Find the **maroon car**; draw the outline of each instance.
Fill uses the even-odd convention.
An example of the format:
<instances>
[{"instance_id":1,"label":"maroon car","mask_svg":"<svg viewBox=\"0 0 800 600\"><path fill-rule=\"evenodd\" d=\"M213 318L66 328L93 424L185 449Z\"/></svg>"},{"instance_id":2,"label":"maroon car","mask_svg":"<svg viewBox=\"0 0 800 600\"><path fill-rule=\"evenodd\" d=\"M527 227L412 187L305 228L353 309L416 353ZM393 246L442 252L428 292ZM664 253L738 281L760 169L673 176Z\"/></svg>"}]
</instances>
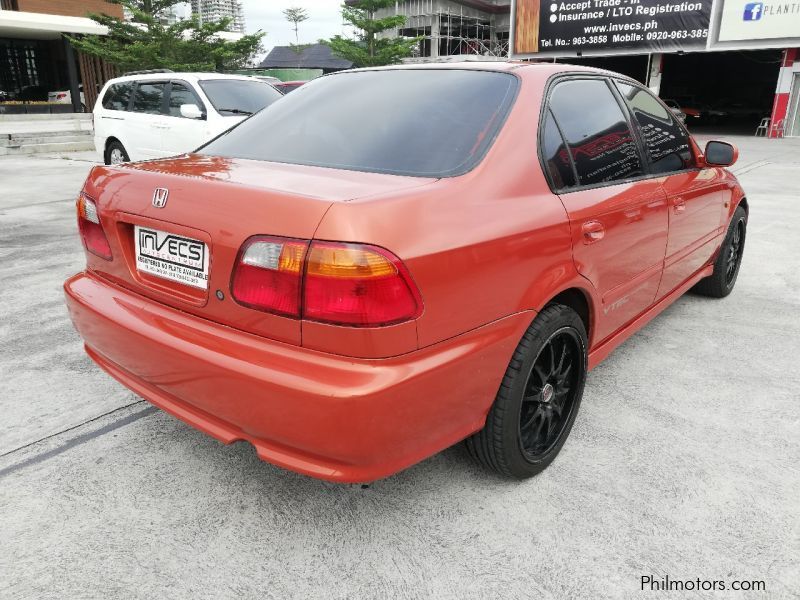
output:
<instances>
[{"instance_id":1,"label":"maroon car","mask_svg":"<svg viewBox=\"0 0 800 600\"><path fill-rule=\"evenodd\" d=\"M273 86L284 94L288 94L308 82L305 81L288 81L286 82L273 83Z\"/></svg>"}]
</instances>

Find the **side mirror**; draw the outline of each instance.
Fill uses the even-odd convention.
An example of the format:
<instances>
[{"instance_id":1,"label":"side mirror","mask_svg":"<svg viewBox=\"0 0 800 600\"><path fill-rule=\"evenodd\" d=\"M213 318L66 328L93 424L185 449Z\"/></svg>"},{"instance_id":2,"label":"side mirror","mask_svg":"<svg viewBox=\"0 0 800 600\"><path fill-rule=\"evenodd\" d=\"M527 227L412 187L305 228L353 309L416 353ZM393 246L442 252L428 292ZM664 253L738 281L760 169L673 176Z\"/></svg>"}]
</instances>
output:
<instances>
[{"instance_id":1,"label":"side mirror","mask_svg":"<svg viewBox=\"0 0 800 600\"><path fill-rule=\"evenodd\" d=\"M201 110L196 104L182 104L180 107L180 113L182 117L192 119L203 119L205 115Z\"/></svg>"},{"instance_id":2,"label":"side mirror","mask_svg":"<svg viewBox=\"0 0 800 600\"><path fill-rule=\"evenodd\" d=\"M705 162L709 165L727 167L733 165L738 158L738 150L731 144L719 141L711 141L707 143L705 150Z\"/></svg>"}]
</instances>

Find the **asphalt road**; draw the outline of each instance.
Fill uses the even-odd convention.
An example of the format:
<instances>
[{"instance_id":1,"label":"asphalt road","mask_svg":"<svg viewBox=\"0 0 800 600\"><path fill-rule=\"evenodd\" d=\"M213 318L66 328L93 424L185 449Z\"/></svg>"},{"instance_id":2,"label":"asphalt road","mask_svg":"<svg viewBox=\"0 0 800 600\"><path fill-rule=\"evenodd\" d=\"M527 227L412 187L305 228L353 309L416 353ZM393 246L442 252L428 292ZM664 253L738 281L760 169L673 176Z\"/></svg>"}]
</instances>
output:
<instances>
[{"instance_id":1,"label":"asphalt road","mask_svg":"<svg viewBox=\"0 0 800 600\"><path fill-rule=\"evenodd\" d=\"M459 445L367 489L323 483L260 462L247 444L225 447L135 397L91 364L70 324L62 301L61 282L82 266L83 258L75 227L74 198L89 167L86 157L0 159L0 495L0 598L22 598L561 598L708 597L698 592L642 593L640 576L678 580L764 580L766 592L719 592L714 597L797 598L800 581L800 320L798 236L800 229L800 142L737 138L742 154L736 169L748 192L751 215L743 265L735 292L722 302L687 294L591 373L573 434L552 467L533 480L514 484L482 471Z\"/></svg>"}]
</instances>

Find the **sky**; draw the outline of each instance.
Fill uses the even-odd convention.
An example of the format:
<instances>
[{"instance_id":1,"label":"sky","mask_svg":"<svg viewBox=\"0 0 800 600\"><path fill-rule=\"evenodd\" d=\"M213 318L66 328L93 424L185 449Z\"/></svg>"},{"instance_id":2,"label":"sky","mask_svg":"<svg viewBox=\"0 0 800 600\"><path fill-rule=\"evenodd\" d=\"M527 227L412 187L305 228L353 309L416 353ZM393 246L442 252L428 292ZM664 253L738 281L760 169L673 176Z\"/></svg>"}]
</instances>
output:
<instances>
[{"instance_id":1,"label":"sky","mask_svg":"<svg viewBox=\"0 0 800 600\"><path fill-rule=\"evenodd\" d=\"M248 33L254 33L260 29L267 34L262 42L267 52L274 46L288 45L295 42L295 35L291 24L285 20L282 10L297 7L306 9L309 19L299 24L299 40L300 44L316 42L319 38L329 38L334 35L343 33L342 21L340 13L341 1L337 0L242 0L245 19Z\"/></svg>"}]
</instances>

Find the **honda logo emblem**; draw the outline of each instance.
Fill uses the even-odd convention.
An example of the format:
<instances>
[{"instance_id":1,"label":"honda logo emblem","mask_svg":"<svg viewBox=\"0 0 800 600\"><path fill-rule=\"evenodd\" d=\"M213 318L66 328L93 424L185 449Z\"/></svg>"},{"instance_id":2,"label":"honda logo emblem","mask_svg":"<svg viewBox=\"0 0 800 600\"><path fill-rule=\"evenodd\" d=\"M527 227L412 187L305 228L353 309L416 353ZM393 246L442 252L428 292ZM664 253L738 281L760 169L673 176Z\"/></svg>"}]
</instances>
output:
<instances>
[{"instance_id":1,"label":"honda logo emblem","mask_svg":"<svg viewBox=\"0 0 800 600\"><path fill-rule=\"evenodd\" d=\"M168 198L169 190L165 188L156 188L153 195L152 203L154 207L158 208L162 208L166 205Z\"/></svg>"}]
</instances>

